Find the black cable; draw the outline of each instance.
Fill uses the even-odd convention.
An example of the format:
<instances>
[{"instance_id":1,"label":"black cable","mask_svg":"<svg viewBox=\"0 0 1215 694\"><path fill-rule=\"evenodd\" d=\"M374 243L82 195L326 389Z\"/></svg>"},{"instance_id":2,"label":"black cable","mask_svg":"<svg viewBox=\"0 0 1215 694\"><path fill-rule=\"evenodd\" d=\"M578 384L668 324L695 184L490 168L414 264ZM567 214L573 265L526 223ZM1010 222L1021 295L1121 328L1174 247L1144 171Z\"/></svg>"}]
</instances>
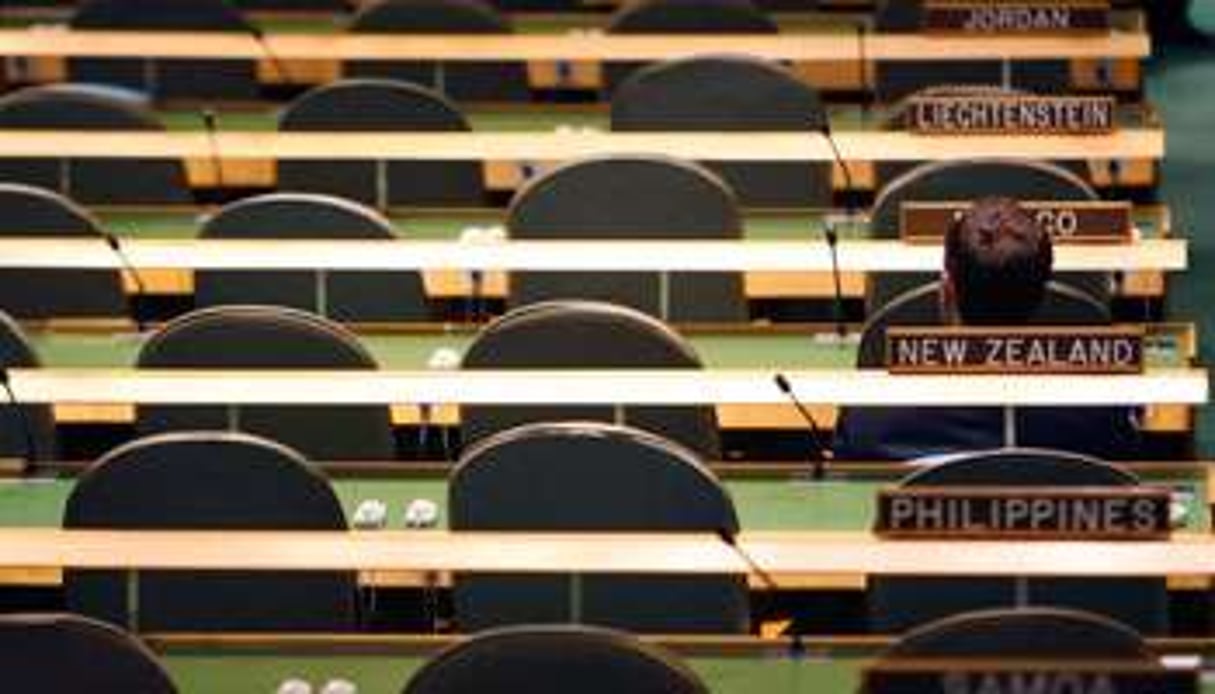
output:
<instances>
[{"instance_id":1,"label":"black cable","mask_svg":"<svg viewBox=\"0 0 1215 694\"><path fill-rule=\"evenodd\" d=\"M20 403L11 386L9 373L6 367L0 365L0 386L5 392L8 400L14 412L23 436L27 463L32 463L38 459L38 451L32 427L24 408Z\"/></svg>"},{"instance_id":2,"label":"black cable","mask_svg":"<svg viewBox=\"0 0 1215 694\"><path fill-rule=\"evenodd\" d=\"M774 380L777 386L790 400L802 418L807 424L811 435L814 451L812 474L812 479L821 480L825 477L825 466L829 450L825 443L825 438L815 419L812 414L804 405L796 395L786 377L781 373L775 373Z\"/></svg>"},{"instance_id":3,"label":"black cable","mask_svg":"<svg viewBox=\"0 0 1215 694\"><path fill-rule=\"evenodd\" d=\"M736 554L747 566L750 572L758 576L767 591L775 595L779 592L779 585L771 574L737 543L737 540L733 533L723 528L717 528L716 533L718 538ZM790 656L799 657L805 654L806 650L803 635L798 625L798 620L795 618L791 620L792 638L790 645Z\"/></svg>"}]
</instances>

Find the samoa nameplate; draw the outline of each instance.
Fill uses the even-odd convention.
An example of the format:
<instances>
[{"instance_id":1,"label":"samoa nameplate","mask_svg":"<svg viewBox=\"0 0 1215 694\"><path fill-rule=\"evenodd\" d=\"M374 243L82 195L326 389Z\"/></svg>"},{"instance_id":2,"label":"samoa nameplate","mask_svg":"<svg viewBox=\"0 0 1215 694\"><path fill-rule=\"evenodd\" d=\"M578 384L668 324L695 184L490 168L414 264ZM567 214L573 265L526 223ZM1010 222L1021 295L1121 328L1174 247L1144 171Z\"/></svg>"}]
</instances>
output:
<instances>
[{"instance_id":1,"label":"samoa nameplate","mask_svg":"<svg viewBox=\"0 0 1215 694\"><path fill-rule=\"evenodd\" d=\"M926 31L977 34L1058 34L1104 32L1110 30L1110 3L1106 0L925 0L921 17L921 26Z\"/></svg>"},{"instance_id":2,"label":"samoa nameplate","mask_svg":"<svg viewBox=\"0 0 1215 694\"><path fill-rule=\"evenodd\" d=\"M1137 374L1144 372L1144 331L1141 326L1059 327L929 327L893 326L886 331L886 369L893 374L1084 374L1100 375Z\"/></svg>"},{"instance_id":3,"label":"samoa nameplate","mask_svg":"<svg viewBox=\"0 0 1215 694\"><path fill-rule=\"evenodd\" d=\"M1117 128L1117 102L1109 96L1053 96L989 93L981 94L912 97L908 99L904 115L905 126L909 132L922 135L1009 134L1032 135L1096 135L1109 134Z\"/></svg>"},{"instance_id":4,"label":"samoa nameplate","mask_svg":"<svg viewBox=\"0 0 1215 694\"><path fill-rule=\"evenodd\" d=\"M1188 668L1168 668L1150 663L1123 662L1119 663L1002 660L972 661L968 659L927 659L893 660L876 663L866 668L862 690L868 694L1177 694L1195 694L1199 691L1197 670Z\"/></svg>"},{"instance_id":5,"label":"samoa nameplate","mask_svg":"<svg viewBox=\"0 0 1215 694\"><path fill-rule=\"evenodd\" d=\"M1135 237L1131 203L1124 201L1019 201L1019 205L1032 214L1039 225L1048 232L1056 243L1075 244L1110 244L1131 243ZM907 243L940 243L949 227L971 207L970 201L947 201L943 202L903 202L900 209L900 236Z\"/></svg>"},{"instance_id":6,"label":"samoa nameplate","mask_svg":"<svg viewBox=\"0 0 1215 694\"><path fill-rule=\"evenodd\" d=\"M1038 539L1144 540L1166 538L1171 530L1171 491L1165 487L1137 486L1133 487L913 487L885 489L879 492L874 532L884 537L931 539Z\"/></svg>"}]
</instances>

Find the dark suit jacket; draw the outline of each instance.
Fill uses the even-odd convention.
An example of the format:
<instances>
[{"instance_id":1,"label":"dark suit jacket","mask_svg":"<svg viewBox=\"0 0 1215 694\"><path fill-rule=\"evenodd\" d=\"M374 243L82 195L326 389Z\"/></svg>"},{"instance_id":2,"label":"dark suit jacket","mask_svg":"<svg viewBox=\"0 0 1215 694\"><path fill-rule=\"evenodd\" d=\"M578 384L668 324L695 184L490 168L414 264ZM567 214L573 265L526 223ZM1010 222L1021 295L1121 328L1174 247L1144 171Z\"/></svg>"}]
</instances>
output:
<instances>
[{"instance_id":1,"label":"dark suit jacket","mask_svg":"<svg viewBox=\"0 0 1215 694\"><path fill-rule=\"evenodd\" d=\"M929 407L871 408L842 408L837 424L834 451L837 459L860 460L907 460L928 456L1005 446L1004 415L1002 408L933 408ZM1137 409L1124 407L1052 407L1048 408L1018 408L1016 414L1016 445L1064 450L1110 459L1131 459L1136 457L1140 447Z\"/></svg>"}]
</instances>

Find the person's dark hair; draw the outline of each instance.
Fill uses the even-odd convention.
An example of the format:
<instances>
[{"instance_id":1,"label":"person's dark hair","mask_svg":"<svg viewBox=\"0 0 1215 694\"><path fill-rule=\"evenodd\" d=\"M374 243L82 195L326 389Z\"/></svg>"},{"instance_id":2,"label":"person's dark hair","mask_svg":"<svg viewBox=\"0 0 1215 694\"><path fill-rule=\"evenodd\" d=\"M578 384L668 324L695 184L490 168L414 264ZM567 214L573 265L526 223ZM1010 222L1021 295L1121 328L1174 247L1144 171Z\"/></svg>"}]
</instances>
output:
<instances>
[{"instance_id":1,"label":"person's dark hair","mask_svg":"<svg viewBox=\"0 0 1215 694\"><path fill-rule=\"evenodd\" d=\"M1046 284L1051 277L1053 256L1050 236L1035 220L1033 216L1013 200L1005 198L984 198L978 200L950 226L945 236L945 267L953 285L953 296L960 319L965 324L1017 324L1029 321L1045 296Z\"/></svg>"}]
</instances>

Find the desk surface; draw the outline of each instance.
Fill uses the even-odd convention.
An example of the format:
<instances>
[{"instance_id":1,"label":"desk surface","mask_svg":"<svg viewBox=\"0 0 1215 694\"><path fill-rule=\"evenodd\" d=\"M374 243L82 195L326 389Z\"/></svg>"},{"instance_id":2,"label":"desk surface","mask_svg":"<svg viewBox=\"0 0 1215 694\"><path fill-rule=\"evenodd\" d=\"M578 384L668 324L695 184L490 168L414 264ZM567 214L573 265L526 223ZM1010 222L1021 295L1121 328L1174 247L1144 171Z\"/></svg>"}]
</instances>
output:
<instances>
[{"instance_id":1,"label":"desk surface","mask_svg":"<svg viewBox=\"0 0 1215 694\"><path fill-rule=\"evenodd\" d=\"M7 158L34 157L63 158L179 158L241 160L359 160L382 161L409 160L448 161L552 161L625 152L712 161L833 162L836 158L829 144L819 133L683 133L557 132L387 133L219 132L213 136L189 132L60 131L0 130L0 156ZM1155 160L1164 157L1165 133L1158 128L1138 128L1101 135L977 135L928 137L904 132L844 131L834 137L844 160L862 162L889 161L940 161L970 158L1003 158L1041 160L1085 160L1097 153L1105 159Z\"/></svg>"},{"instance_id":2,"label":"desk surface","mask_svg":"<svg viewBox=\"0 0 1215 694\"><path fill-rule=\"evenodd\" d=\"M215 691L273 692L283 680L294 676L310 680L316 688L335 676L357 683L359 694L397 694L411 675L425 663L425 656L396 654L330 655L304 649L239 653L208 652L206 648L188 649L172 647L165 663L183 694L208 694ZM791 659L774 654L729 656L692 655L681 658L700 676L713 694L805 694L809 693L836 694L858 691L867 654L852 652L824 654L812 645L810 657ZM1203 694L1215 693L1215 681L1201 684Z\"/></svg>"},{"instance_id":3,"label":"desk surface","mask_svg":"<svg viewBox=\"0 0 1215 694\"><path fill-rule=\"evenodd\" d=\"M74 31L57 28L0 31L0 55L34 57L213 58L231 60L259 60L272 52L279 60L384 60L431 59L458 61L574 59L588 61L664 60L702 53L741 53L772 59L799 62L839 61L863 55L869 60L921 60L926 54L943 61L986 59L1032 60L1058 58L1147 58L1150 54L1150 40L1146 33L1114 31L1102 36L934 36L914 34L862 34L846 32L765 35L659 36L588 34L470 36L466 35L400 37L383 35L267 33L263 44L249 35L225 33Z\"/></svg>"}]
</instances>

